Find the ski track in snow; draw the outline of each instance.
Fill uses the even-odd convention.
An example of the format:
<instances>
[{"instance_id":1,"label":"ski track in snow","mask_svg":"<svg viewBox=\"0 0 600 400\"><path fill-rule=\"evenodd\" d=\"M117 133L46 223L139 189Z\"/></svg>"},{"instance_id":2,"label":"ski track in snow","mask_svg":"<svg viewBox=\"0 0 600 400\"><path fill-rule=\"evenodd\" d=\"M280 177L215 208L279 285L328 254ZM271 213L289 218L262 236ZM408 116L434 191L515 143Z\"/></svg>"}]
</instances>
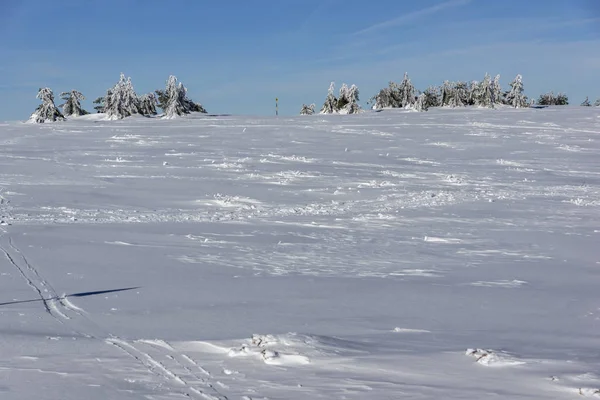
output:
<instances>
[{"instance_id":1,"label":"ski track in snow","mask_svg":"<svg viewBox=\"0 0 600 400\"><path fill-rule=\"evenodd\" d=\"M22 252L15 245L6 231L0 237L0 241L7 242L8 246L0 245L0 249L26 282L38 295L46 311L52 318L72 331L75 335L95 340L103 340L107 343L118 348L158 377L174 384L169 387L170 392L180 393L189 398L193 398L213 400L227 400L227 397L214 387L206 378L199 375L204 370L188 356L178 352L167 343L159 340L151 341L144 340L130 341L122 339L106 331L100 327L86 315L84 310L72 303L68 297L58 295L52 286L28 260ZM151 348L144 349L144 345L151 345Z\"/></svg>"},{"instance_id":2,"label":"ski track in snow","mask_svg":"<svg viewBox=\"0 0 600 400\"><path fill-rule=\"evenodd\" d=\"M251 271L258 276L304 275L318 277L384 278L453 286L461 290L522 292L540 283L519 275L499 273L465 281L461 269L484 268L490 263L523 265L525 275L527 266L556 260L559 252L552 247L514 245L510 235L560 233L567 236L600 238L594 229L600 205L600 170L595 156L599 153L600 124L585 123L566 115L560 123L548 122L530 109L520 117L536 119L515 121L508 109L491 115L481 112L457 112L448 123L431 122L427 114L368 115L344 120L322 118L181 120L157 127L149 120L107 122L82 119L39 127L12 125L3 133L0 181L0 251L3 257L3 274L13 274L32 289L47 317L77 337L107 344L136 366L134 370L120 369L118 377L144 385L148 398L173 395L195 399L262 398L290 393L314 395L284 373L295 370L304 378L323 373L336 384L320 383L323 396L358 398L395 393L441 395L444 391L409 373L396 375L382 367L377 380L368 371L379 364L369 359L374 344L316 335L256 335L246 340L168 342L162 339L125 339L102 327L87 311L56 291L44 272L49 266L32 263L11 236L11 225L27 228L79 225L206 224L230 226L237 234L202 233L176 236L181 248L164 244L169 257L180 266L209 265ZM600 397L600 380L595 372L573 373L574 368L592 368L582 360L574 367L557 362L566 372L549 378L560 394ZM551 361L505 351L472 349L466 351L478 364L496 370L528 368ZM440 331L397 327L386 332L411 342L423 337L439 340ZM159 245L116 239L102 242L109 246L152 249ZM286 381L265 380L256 363L284 377ZM420 383L416 389L404 381L409 377ZM452 356L436 354L443 364ZM262 240L264 251L256 251L257 240ZM65 196L43 196L66 191ZM366 366L353 364L362 358ZM38 358L23 356L25 362ZM41 373L63 374L39 369Z\"/></svg>"}]
</instances>

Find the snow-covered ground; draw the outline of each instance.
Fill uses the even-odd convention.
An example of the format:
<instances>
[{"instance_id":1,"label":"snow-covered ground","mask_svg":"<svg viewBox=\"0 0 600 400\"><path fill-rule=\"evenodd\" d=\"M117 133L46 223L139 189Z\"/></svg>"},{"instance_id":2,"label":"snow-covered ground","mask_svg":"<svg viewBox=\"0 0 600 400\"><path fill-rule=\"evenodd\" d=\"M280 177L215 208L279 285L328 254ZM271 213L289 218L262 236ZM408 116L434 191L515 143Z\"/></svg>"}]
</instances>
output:
<instances>
[{"instance_id":1,"label":"snow-covered ground","mask_svg":"<svg viewBox=\"0 0 600 400\"><path fill-rule=\"evenodd\" d=\"M425 113L388 111L351 116L317 116L290 118L194 117L171 120L134 118L105 122L94 115L51 124L0 123L0 322L0 399L10 399L362 399L570 399L600 396L600 108L563 108L517 110L435 109Z\"/></svg>"}]
</instances>

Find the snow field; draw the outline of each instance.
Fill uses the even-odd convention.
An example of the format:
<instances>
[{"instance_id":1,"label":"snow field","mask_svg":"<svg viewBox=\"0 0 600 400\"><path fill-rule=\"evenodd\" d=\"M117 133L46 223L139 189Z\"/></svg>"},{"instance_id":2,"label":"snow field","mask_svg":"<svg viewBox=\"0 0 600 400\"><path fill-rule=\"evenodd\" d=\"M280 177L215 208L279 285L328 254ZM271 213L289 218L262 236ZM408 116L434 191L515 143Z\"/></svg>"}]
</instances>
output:
<instances>
[{"instance_id":1,"label":"snow field","mask_svg":"<svg viewBox=\"0 0 600 400\"><path fill-rule=\"evenodd\" d=\"M96 114L44 125L9 123L0 126L0 307L1 326L0 395L1 399L181 399L332 399L396 398L473 399L491 396L514 399L600 397L597 332L600 328L600 305L597 297L600 229L600 113L594 108L552 107L540 110L434 109L424 114L394 110L356 115L276 118L194 116L170 120L135 118L108 122ZM72 294L123 289L136 289L79 296Z\"/></svg>"}]
</instances>

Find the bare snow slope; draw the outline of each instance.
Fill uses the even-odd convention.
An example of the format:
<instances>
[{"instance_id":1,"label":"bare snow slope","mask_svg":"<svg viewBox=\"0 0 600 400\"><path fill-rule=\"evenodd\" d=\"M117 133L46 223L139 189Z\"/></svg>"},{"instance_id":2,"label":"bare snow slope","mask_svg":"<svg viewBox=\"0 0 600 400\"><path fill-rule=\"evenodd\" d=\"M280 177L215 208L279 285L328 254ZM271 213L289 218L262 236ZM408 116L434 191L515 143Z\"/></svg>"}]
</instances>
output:
<instances>
[{"instance_id":1,"label":"bare snow slope","mask_svg":"<svg viewBox=\"0 0 600 400\"><path fill-rule=\"evenodd\" d=\"M479 399L489 396L505 399L571 399L577 396L600 397L600 108L563 108L536 110L434 110L423 114L389 111L352 116L317 116L297 118L195 117L168 121L138 118L104 122L95 116L36 126L17 123L0 124L0 399L10 399L341 399ZM86 293L133 287L138 289L90 295Z\"/></svg>"}]
</instances>

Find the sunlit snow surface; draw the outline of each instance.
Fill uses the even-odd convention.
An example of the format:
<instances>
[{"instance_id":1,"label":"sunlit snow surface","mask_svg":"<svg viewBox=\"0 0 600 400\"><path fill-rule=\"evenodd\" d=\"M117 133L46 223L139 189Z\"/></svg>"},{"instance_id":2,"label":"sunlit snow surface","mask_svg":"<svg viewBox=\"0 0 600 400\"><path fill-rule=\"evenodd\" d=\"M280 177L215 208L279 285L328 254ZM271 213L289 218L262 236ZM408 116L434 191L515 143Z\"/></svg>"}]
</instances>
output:
<instances>
[{"instance_id":1,"label":"sunlit snow surface","mask_svg":"<svg viewBox=\"0 0 600 400\"><path fill-rule=\"evenodd\" d=\"M94 115L52 124L0 123L0 304L0 317L0 396L1 400L208 399L568 399L600 395L600 108L565 107L529 110L432 110L426 113L388 111L351 116L271 118L197 116L172 120L135 118L107 122ZM139 289L79 297L74 294L132 287Z\"/></svg>"}]
</instances>

